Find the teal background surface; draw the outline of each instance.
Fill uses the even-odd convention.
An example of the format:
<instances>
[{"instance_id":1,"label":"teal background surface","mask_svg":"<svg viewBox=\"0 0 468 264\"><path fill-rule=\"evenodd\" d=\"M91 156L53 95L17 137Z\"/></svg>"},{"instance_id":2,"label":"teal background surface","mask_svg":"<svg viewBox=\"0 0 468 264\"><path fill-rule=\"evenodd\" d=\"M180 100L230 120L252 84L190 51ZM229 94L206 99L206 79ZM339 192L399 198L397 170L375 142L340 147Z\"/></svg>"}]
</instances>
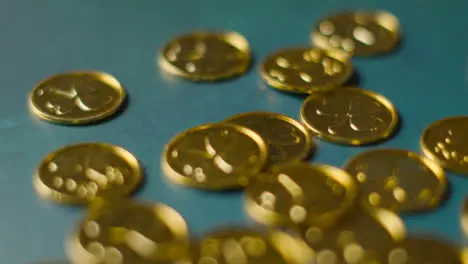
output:
<instances>
[{"instance_id":1,"label":"teal background surface","mask_svg":"<svg viewBox=\"0 0 468 264\"><path fill-rule=\"evenodd\" d=\"M228 223L244 225L251 224L242 208L242 193L208 193L174 186L163 179L160 167L160 157L165 143L178 132L200 124L219 121L237 113L256 110L272 111L298 118L302 98L281 93L267 87L258 76L258 63L268 54L281 48L309 44L309 30L321 18L331 12L347 9L385 9L395 14L400 20L404 38L400 49L388 56L352 59L360 78L360 86L384 95L394 103L402 118L401 130L396 137L378 146L361 148L337 146L319 140L317 152L310 161L341 166L354 155L368 148L393 147L419 151L419 138L423 129L432 122L447 116L467 115L468 83L468 18L466 14L468 2L464 0L328 0L324 1L304 0L132 0L55 0L1 0L0 8L0 263L22 264L49 259L65 259L64 241L83 214L84 209L60 206L39 199L33 189L31 179L38 164L46 154L67 144L90 141L101 141L120 145L134 153L146 170L147 184L135 195L142 200L163 202L173 207L184 216L193 235L198 235L214 227ZM72 70L102 70L114 75L125 87L129 96L128 106L122 114L107 122L92 126L78 127L61 126L39 121L30 114L26 99L34 84L51 75ZM160 72L155 60L157 53L171 37L198 29L234 30L244 35L250 43L256 61L250 72L231 81L213 84L197 83L166 77ZM460 175L448 174L452 188L450 196L441 208L433 212L403 217L410 232L438 235L458 244L462 242L459 220L459 208L468 188L468 179Z\"/></svg>"}]
</instances>

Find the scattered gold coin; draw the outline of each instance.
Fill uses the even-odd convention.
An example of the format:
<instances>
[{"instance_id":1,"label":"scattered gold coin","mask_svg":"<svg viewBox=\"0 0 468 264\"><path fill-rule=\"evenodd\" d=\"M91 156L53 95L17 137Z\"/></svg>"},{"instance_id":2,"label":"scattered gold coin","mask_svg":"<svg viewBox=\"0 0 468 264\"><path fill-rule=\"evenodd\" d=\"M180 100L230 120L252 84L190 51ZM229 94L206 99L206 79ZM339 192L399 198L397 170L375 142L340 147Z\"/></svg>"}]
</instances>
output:
<instances>
[{"instance_id":1,"label":"scattered gold coin","mask_svg":"<svg viewBox=\"0 0 468 264\"><path fill-rule=\"evenodd\" d=\"M248 69L251 58L251 54L248 42L243 36L235 32L197 32L180 36L170 41L163 49L159 57L159 62L162 69L171 74L181 76L189 79L201 81L213 81L227 78L242 74Z\"/></svg>"},{"instance_id":2,"label":"scattered gold coin","mask_svg":"<svg viewBox=\"0 0 468 264\"><path fill-rule=\"evenodd\" d=\"M326 140L336 143L351 145L360 145L374 143L387 138L392 135L396 128L398 123L398 113L390 101L384 97L367 90L351 87L345 87L322 93L315 93L309 96L304 102L301 109L301 118L305 125L310 129L312 133Z\"/></svg>"},{"instance_id":3,"label":"scattered gold coin","mask_svg":"<svg viewBox=\"0 0 468 264\"><path fill-rule=\"evenodd\" d=\"M148 204L134 201L119 199L106 200L98 198L94 201L85 217L69 238L67 245L67 254L72 262L78 264L84 263L95 264L113 263L126 264L149 264L158 261L170 261L182 258L187 254L188 240L188 230L184 219L173 209L163 204Z\"/></svg>"},{"instance_id":4,"label":"scattered gold coin","mask_svg":"<svg viewBox=\"0 0 468 264\"><path fill-rule=\"evenodd\" d=\"M468 116L461 116L459 117L450 117L436 122L427 127L422 134L421 139L421 147L424 154L431 159L438 163L443 167L460 173L468 174L468 140L466 136L468 132Z\"/></svg>"},{"instance_id":5,"label":"scattered gold coin","mask_svg":"<svg viewBox=\"0 0 468 264\"><path fill-rule=\"evenodd\" d=\"M165 175L171 180L176 183L203 189L211 189L216 190L242 187L248 183L249 179L256 175L265 167L268 156L266 144L259 135L247 128L232 124L224 123L222 124L209 124L196 127L181 133L174 138L166 145L161 163Z\"/></svg>"},{"instance_id":6,"label":"scattered gold coin","mask_svg":"<svg viewBox=\"0 0 468 264\"><path fill-rule=\"evenodd\" d=\"M468 236L468 197L465 197L465 198L462 205L461 212L461 223L462 231L464 232L465 236Z\"/></svg>"},{"instance_id":7,"label":"scattered gold coin","mask_svg":"<svg viewBox=\"0 0 468 264\"><path fill-rule=\"evenodd\" d=\"M351 176L341 169L326 165L312 165L304 163L296 162L271 167L269 172L257 176L255 181L247 186L245 207L248 214L256 221L264 224L292 226L299 224L306 224L322 226L332 225L348 210L352 207L356 197L356 187Z\"/></svg>"},{"instance_id":8,"label":"scattered gold coin","mask_svg":"<svg viewBox=\"0 0 468 264\"><path fill-rule=\"evenodd\" d=\"M137 160L133 155L124 149L118 146L102 143L84 143L67 146L59 149L46 156L39 166L33 178L33 184L39 195L45 198L54 200L60 203L68 203L77 204L89 202L98 196L104 195L117 196L124 196L129 194L134 191L142 180L142 173Z\"/></svg>"},{"instance_id":9,"label":"scattered gold coin","mask_svg":"<svg viewBox=\"0 0 468 264\"><path fill-rule=\"evenodd\" d=\"M344 169L353 176L358 183L359 194L361 201L365 204L388 209L399 212L412 212L432 209L438 206L442 199L447 189L447 180L443 170L438 165L426 158L420 156L416 153L404 150L392 149L377 149L364 152L356 156L349 161Z\"/></svg>"},{"instance_id":10,"label":"scattered gold coin","mask_svg":"<svg viewBox=\"0 0 468 264\"><path fill-rule=\"evenodd\" d=\"M389 253L386 263L391 264L463 264L462 259L461 252L453 245L440 239L426 237L410 236L403 241L404 242L397 243Z\"/></svg>"},{"instance_id":11,"label":"scattered gold coin","mask_svg":"<svg viewBox=\"0 0 468 264\"><path fill-rule=\"evenodd\" d=\"M32 112L40 118L51 122L76 125L89 123L101 120L115 113L123 104L125 97L125 91L119 82L112 76L106 73L100 72L71 72L53 76L43 81L32 90L29 99Z\"/></svg>"},{"instance_id":12,"label":"scattered gold coin","mask_svg":"<svg viewBox=\"0 0 468 264\"><path fill-rule=\"evenodd\" d=\"M302 231L301 233L306 243L316 251L315 260L313 263L345 263L349 264L374 263L387 263L387 254L393 246L395 242L403 240L406 235L406 229L402 220L397 215L390 211L383 209L371 208L356 206L350 214L336 225L330 228L323 228L315 226L301 227Z\"/></svg>"},{"instance_id":13,"label":"scattered gold coin","mask_svg":"<svg viewBox=\"0 0 468 264\"><path fill-rule=\"evenodd\" d=\"M338 49L351 55L364 56L369 56L388 52L396 47L400 38L398 19L393 15L385 11L372 12L359 11L355 12L345 12L330 16L322 20L313 30L311 34L312 43L316 46L325 49Z\"/></svg>"},{"instance_id":14,"label":"scattered gold coin","mask_svg":"<svg viewBox=\"0 0 468 264\"><path fill-rule=\"evenodd\" d=\"M314 142L306 128L299 122L287 116L270 112L249 112L236 115L226 120L226 122L232 123L246 127L258 133L267 144L269 155L268 165L291 162L301 160L307 157L314 147Z\"/></svg>"},{"instance_id":15,"label":"scattered gold coin","mask_svg":"<svg viewBox=\"0 0 468 264\"><path fill-rule=\"evenodd\" d=\"M265 232L261 232L243 228L232 228L213 231L194 243L190 251L190 256L191 264L225 263L254 264L258 263L279 264L304 264L311 263L310 260L314 257L314 252L303 242L283 232L270 230Z\"/></svg>"},{"instance_id":16,"label":"scattered gold coin","mask_svg":"<svg viewBox=\"0 0 468 264\"><path fill-rule=\"evenodd\" d=\"M327 90L340 86L349 79L353 71L352 66L347 57L342 54L342 52L330 50L323 50L311 48L291 48L281 50L267 57L261 66L261 76L270 86L286 92L299 93L310 93L318 91Z\"/></svg>"}]
</instances>

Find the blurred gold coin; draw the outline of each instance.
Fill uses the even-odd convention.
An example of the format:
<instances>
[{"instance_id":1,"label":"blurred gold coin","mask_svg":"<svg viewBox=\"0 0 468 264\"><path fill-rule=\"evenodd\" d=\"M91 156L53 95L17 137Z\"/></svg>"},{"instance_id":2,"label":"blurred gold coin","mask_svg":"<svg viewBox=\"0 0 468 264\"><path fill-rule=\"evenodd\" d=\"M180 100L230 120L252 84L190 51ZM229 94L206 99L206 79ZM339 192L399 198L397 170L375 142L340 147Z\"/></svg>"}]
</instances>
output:
<instances>
[{"instance_id":1,"label":"blurred gold coin","mask_svg":"<svg viewBox=\"0 0 468 264\"><path fill-rule=\"evenodd\" d=\"M217 190L222 189L237 188L246 185L251 177L255 176L265 167L268 155L266 145L260 136L251 130L237 125L224 123L225 124L209 124L196 127L181 133L174 138L166 145L161 163L164 174L171 180L176 183L203 189L210 189Z\"/></svg>"},{"instance_id":2,"label":"blurred gold coin","mask_svg":"<svg viewBox=\"0 0 468 264\"><path fill-rule=\"evenodd\" d=\"M268 165L291 162L304 159L308 156L314 147L314 142L306 128L299 122L287 116L270 112L250 112L233 116L225 121L228 122L249 128L258 133L267 144L268 147L269 157Z\"/></svg>"},{"instance_id":3,"label":"blurred gold coin","mask_svg":"<svg viewBox=\"0 0 468 264\"><path fill-rule=\"evenodd\" d=\"M228 264L255 264L259 263L278 264L304 264L311 263L310 260L314 257L314 252L302 241L280 231L275 231L271 230L264 232L256 231L245 228L233 228L216 230L204 236L193 244L190 250L190 259L192 264L207 264L211 263Z\"/></svg>"},{"instance_id":4,"label":"blurred gold coin","mask_svg":"<svg viewBox=\"0 0 468 264\"><path fill-rule=\"evenodd\" d=\"M241 35L235 32L197 32L180 36L167 43L159 56L159 62L162 69L169 73L190 79L200 81L213 81L227 78L242 74L248 69L251 58L249 45L246 39Z\"/></svg>"},{"instance_id":5,"label":"blurred gold coin","mask_svg":"<svg viewBox=\"0 0 468 264\"><path fill-rule=\"evenodd\" d=\"M468 197L465 197L465 198L462 205L461 212L461 223L462 231L464 232L465 236L468 236Z\"/></svg>"},{"instance_id":6,"label":"blurred gold coin","mask_svg":"<svg viewBox=\"0 0 468 264\"><path fill-rule=\"evenodd\" d=\"M395 214L390 211L383 209L371 208L356 206L353 211L334 226L329 228L323 228L315 226L301 227L303 239L316 253L314 263L336 263L357 264L386 263L387 255L395 242L403 240L406 235L406 229L402 220Z\"/></svg>"},{"instance_id":7,"label":"blurred gold coin","mask_svg":"<svg viewBox=\"0 0 468 264\"><path fill-rule=\"evenodd\" d=\"M391 102L382 96L366 90L352 87L345 87L322 93L315 93L309 96L304 102L301 109L301 117L306 126L316 135L331 142L349 145L360 145L372 143L385 139L392 135L396 128L398 123L398 114Z\"/></svg>"},{"instance_id":8,"label":"blurred gold coin","mask_svg":"<svg viewBox=\"0 0 468 264\"><path fill-rule=\"evenodd\" d=\"M246 189L246 197L245 208L250 217L261 223L273 225L285 225L308 224L312 225L325 226L331 225L335 222L348 210L352 207L356 197L356 187L350 175L341 169L326 165L313 165L297 162L272 167L269 171L256 177L256 180L249 184Z\"/></svg>"},{"instance_id":9,"label":"blurred gold coin","mask_svg":"<svg viewBox=\"0 0 468 264\"><path fill-rule=\"evenodd\" d=\"M424 154L431 159L438 163L443 167L460 173L468 174L468 140L466 136L468 132L468 116L460 116L458 117L450 117L436 122L427 127L423 132L421 138L421 147Z\"/></svg>"},{"instance_id":10,"label":"blurred gold coin","mask_svg":"<svg viewBox=\"0 0 468 264\"><path fill-rule=\"evenodd\" d=\"M132 154L119 146L102 143L83 143L79 144L71 145L59 149L46 156L39 166L33 178L33 184L38 194L45 198L54 200L60 203L68 203L77 204L89 202L97 196L105 195L118 196L124 196L129 194L135 190L142 180L142 173L137 160Z\"/></svg>"},{"instance_id":11,"label":"blurred gold coin","mask_svg":"<svg viewBox=\"0 0 468 264\"><path fill-rule=\"evenodd\" d=\"M388 253L388 259L386 263L391 264L462 264L461 252L453 245L443 240L430 237L414 236L409 236L403 241L394 245L393 249Z\"/></svg>"},{"instance_id":12,"label":"blurred gold coin","mask_svg":"<svg viewBox=\"0 0 468 264\"><path fill-rule=\"evenodd\" d=\"M311 93L316 91L327 90L340 86L350 78L353 70L351 64L342 52L330 50L322 50L318 49L301 47L302 48L291 48L281 50L267 57L261 66L261 76L270 86L286 92L299 93Z\"/></svg>"},{"instance_id":13,"label":"blurred gold coin","mask_svg":"<svg viewBox=\"0 0 468 264\"><path fill-rule=\"evenodd\" d=\"M150 204L121 199L106 200L97 198L92 204L86 216L69 238L67 245L67 253L72 263L103 264L111 263L128 264L149 264L158 261L172 261L183 257L187 254L188 238L188 230L184 219L173 209L163 204Z\"/></svg>"},{"instance_id":14,"label":"blurred gold coin","mask_svg":"<svg viewBox=\"0 0 468 264\"><path fill-rule=\"evenodd\" d=\"M364 56L369 56L388 52L396 47L400 38L399 27L399 21L395 16L385 11L370 12L362 11L344 12L330 16L321 20L318 25L314 28L311 34L312 43L316 46L325 49L338 49L351 55Z\"/></svg>"},{"instance_id":15,"label":"blurred gold coin","mask_svg":"<svg viewBox=\"0 0 468 264\"><path fill-rule=\"evenodd\" d=\"M33 89L30 95L29 100L32 112L40 118L51 122L76 125L85 124L103 119L115 113L123 104L125 97L125 90L118 81L112 76L106 73L100 72L72 72L55 75L43 81Z\"/></svg>"},{"instance_id":16,"label":"blurred gold coin","mask_svg":"<svg viewBox=\"0 0 468 264\"><path fill-rule=\"evenodd\" d=\"M399 212L412 212L432 209L438 206L446 191L447 187L447 180L443 171L438 165L426 158L420 156L416 153L404 150L392 149L378 149L364 152L352 158L345 167L345 170L353 176L358 183L359 193L361 202L365 204L388 209Z\"/></svg>"}]
</instances>

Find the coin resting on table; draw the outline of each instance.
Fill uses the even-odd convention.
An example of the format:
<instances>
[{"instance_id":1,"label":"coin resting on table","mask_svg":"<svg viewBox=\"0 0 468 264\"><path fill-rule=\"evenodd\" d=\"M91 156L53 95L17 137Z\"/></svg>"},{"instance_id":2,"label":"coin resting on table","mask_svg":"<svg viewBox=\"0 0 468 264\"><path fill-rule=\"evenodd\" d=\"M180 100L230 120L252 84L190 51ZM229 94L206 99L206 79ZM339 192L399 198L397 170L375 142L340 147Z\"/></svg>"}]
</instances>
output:
<instances>
[{"instance_id":1,"label":"coin resting on table","mask_svg":"<svg viewBox=\"0 0 468 264\"><path fill-rule=\"evenodd\" d=\"M145 203L121 199L106 200L97 198L92 204L88 212L75 231L71 234L67 243L67 253L70 259L76 264L85 263L92 263L149 264L158 261L171 261L182 258L187 252L188 242L188 230L184 219L173 209L163 204L157 203Z\"/></svg>"},{"instance_id":2,"label":"coin resting on table","mask_svg":"<svg viewBox=\"0 0 468 264\"><path fill-rule=\"evenodd\" d=\"M189 254L190 264L212 263L227 264L233 263L254 264L260 263L277 264L308 264L314 255L313 250L309 249L305 243L281 231L273 230L259 231L242 227L230 227L222 229L216 229L203 236L191 245Z\"/></svg>"},{"instance_id":3,"label":"coin resting on table","mask_svg":"<svg viewBox=\"0 0 468 264\"><path fill-rule=\"evenodd\" d=\"M179 134L170 141L166 146L162 157L161 164L164 175L172 181L176 183L203 189L223 189L238 188L246 185L252 177L261 171L265 167L268 156L267 148L263 139L257 134L250 129L232 124L224 123L203 125L193 128Z\"/></svg>"},{"instance_id":4,"label":"coin resting on table","mask_svg":"<svg viewBox=\"0 0 468 264\"><path fill-rule=\"evenodd\" d=\"M423 132L421 138L421 147L424 154L428 157L436 162L443 167L453 171L465 174L468 174L468 140L467 136L468 132L468 116L460 116L456 117L450 117L435 122L428 126Z\"/></svg>"},{"instance_id":5,"label":"coin resting on table","mask_svg":"<svg viewBox=\"0 0 468 264\"><path fill-rule=\"evenodd\" d=\"M43 81L33 89L29 98L31 110L35 115L44 120L57 123L75 125L86 124L104 119L117 112L122 105L125 99L125 91L117 79L107 73L99 72L72 72L55 75Z\"/></svg>"},{"instance_id":6,"label":"coin resting on table","mask_svg":"<svg viewBox=\"0 0 468 264\"><path fill-rule=\"evenodd\" d=\"M315 259L316 263L386 263L388 253L392 248L395 242L402 241L406 235L406 230L403 221L393 212L383 209L364 207L357 205L351 209L349 213L343 217L333 227L327 228L312 226L306 226L298 228L305 242L316 251Z\"/></svg>"},{"instance_id":7,"label":"coin resting on table","mask_svg":"<svg viewBox=\"0 0 468 264\"><path fill-rule=\"evenodd\" d=\"M397 111L389 100L382 96L367 90L353 87L341 87L334 90L310 95L304 102L301 108L301 118L303 122L311 131L315 135L330 142L349 145L361 145L373 143L384 140L392 135L395 131L399 120Z\"/></svg>"},{"instance_id":8,"label":"coin resting on table","mask_svg":"<svg viewBox=\"0 0 468 264\"><path fill-rule=\"evenodd\" d=\"M267 84L282 91L296 93L311 93L316 91L329 90L340 86L350 78L353 71L350 61L340 52L332 50L324 50L313 48L300 47L296 48L283 49L267 57L263 62L260 69L261 76Z\"/></svg>"},{"instance_id":9,"label":"coin resting on table","mask_svg":"<svg viewBox=\"0 0 468 264\"><path fill-rule=\"evenodd\" d=\"M378 11L374 12L364 11L356 11L354 12L344 12L332 15L319 21L312 31L311 36L312 43L318 47L326 49L338 49L351 55L362 56L367 56L376 55L388 52L396 47L400 38L399 27L399 23L397 18L391 14L385 11Z\"/></svg>"},{"instance_id":10,"label":"coin resting on table","mask_svg":"<svg viewBox=\"0 0 468 264\"><path fill-rule=\"evenodd\" d=\"M199 81L214 81L229 78L244 73L248 68L250 63L251 57L249 45L246 39L241 35L235 32L197 32L180 36L167 43L159 56L159 63L162 69L171 74Z\"/></svg>"},{"instance_id":11,"label":"coin resting on table","mask_svg":"<svg viewBox=\"0 0 468 264\"><path fill-rule=\"evenodd\" d=\"M435 209L443 199L447 189L447 179L442 169L435 163L428 159L410 151L394 149L377 149L361 153L354 157L346 164L345 169L349 174L353 176L358 184L360 201L365 204L382 208L386 208L398 212L414 212Z\"/></svg>"},{"instance_id":12,"label":"coin resting on table","mask_svg":"<svg viewBox=\"0 0 468 264\"><path fill-rule=\"evenodd\" d=\"M305 159L310 153L314 151L315 146L312 138L306 128L299 122L287 116L271 112L250 112L238 114L227 119L224 122L232 123L238 125L249 128L259 134L261 138L265 141L268 147L268 167L274 164L285 163Z\"/></svg>"},{"instance_id":13,"label":"coin resting on table","mask_svg":"<svg viewBox=\"0 0 468 264\"><path fill-rule=\"evenodd\" d=\"M256 177L246 188L245 201L245 208L249 216L258 222L273 225L293 226L297 224L312 224L320 226L332 225L354 204L356 196L356 187L350 175L340 169L326 165L312 165L305 163L295 162L271 167L269 171Z\"/></svg>"},{"instance_id":14,"label":"coin resting on table","mask_svg":"<svg viewBox=\"0 0 468 264\"><path fill-rule=\"evenodd\" d=\"M70 203L75 204L86 203L92 200L98 196L124 196L129 194L135 190L142 180L143 175L137 159L129 152L118 146L102 143L83 143L79 144L71 145L59 149L46 156L39 166L33 178L33 183L36 190L40 196L61 203Z\"/></svg>"}]
</instances>

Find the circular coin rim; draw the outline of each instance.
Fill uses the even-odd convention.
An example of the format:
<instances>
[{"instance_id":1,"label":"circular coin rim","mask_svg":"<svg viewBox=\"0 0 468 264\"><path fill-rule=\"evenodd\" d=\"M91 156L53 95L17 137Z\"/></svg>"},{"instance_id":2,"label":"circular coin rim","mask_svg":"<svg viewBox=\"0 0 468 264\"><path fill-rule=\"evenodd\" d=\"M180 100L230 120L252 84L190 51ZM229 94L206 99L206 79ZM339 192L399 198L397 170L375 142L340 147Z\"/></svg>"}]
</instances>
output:
<instances>
[{"instance_id":1,"label":"circular coin rim","mask_svg":"<svg viewBox=\"0 0 468 264\"><path fill-rule=\"evenodd\" d=\"M143 178L141 167L136 157L131 153L125 149L123 147L107 143L97 142L84 142L86 143L81 143L64 146L48 154L40 163L33 176L33 185L36 192L40 197L63 204L80 205L86 204L95 199L97 196L90 198L81 198L77 196L64 193L61 192L49 187L43 183L39 174L40 169L54 158L60 155L64 151L75 148L94 146L101 148L110 149L117 156L125 161L131 169L132 175L135 179L135 183L127 188L123 189L123 192L118 194L126 196L134 192L142 182Z\"/></svg>"},{"instance_id":2,"label":"circular coin rim","mask_svg":"<svg viewBox=\"0 0 468 264\"><path fill-rule=\"evenodd\" d=\"M244 176L248 181L258 173L263 170L266 165L268 156L267 146L263 139L258 134L252 130L238 125L226 123L211 123L194 127L178 134L173 138L170 141L165 147L162 155L161 156L161 167L164 175L173 183L206 190L224 190L242 188L249 182L240 182L238 177L236 182L230 182L219 180L212 182L208 181L201 183L189 177L182 175L171 167L168 161L168 157L170 156L169 149L174 145L178 143L183 139L189 136L193 133L214 128L221 128L221 127L235 130L247 136L256 143L259 149L259 157L258 162L259 166L257 170L250 171L246 171Z\"/></svg>"},{"instance_id":3,"label":"circular coin rim","mask_svg":"<svg viewBox=\"0 0 468 264\"><path fill-rule=\"evenodd\" d=\"M301 120L308 129L315 135L332 143L355 146L373 144L391 137L396 131L397 126L399 122L399 115L397 110L391 102L385 96L361 88L348 86L333 90L320 93L312 93L303 103L300 112ZM357 139L358 138L350 139L342 136L332 135L315 128L312 119L308 121L306 117L307 105L312 101L324 95L335 93L345 92L347 90L351 90L356 91L366 96L368 96L380 102L390 113L392 117L391 122L385 132Z\"/></svg>"},{"instance_id":4,"label":"circular coin rim","mask_svg":"<svg viewBox=\"0 0 468 264\"><path fill-rule=\"evenodd\" d=\"M340 49L340 51L348 54L348 56L355 56L368 57L377 55L381 55L392 51L398 44L401 38L400 28L400 24L398 18L390 12L383 10L368 11L360 10L353 11L348 11L336 13L320 19L318 24L314 25L313 29L311 30L310 37L311 42L313 46L324 49L336 49L330 45L327 37L320 33L318 27L322 21L326 20L330 20L337 17L342 16L352 15L358 13L363 13L371 17L373 17L377 24L388 31L392 36L392 43L386 47L378 51L374 52L364 52L358 53L354 52L350 52ZM391 17L396 23L394 28L390 27L386 27L383 23L378 23L378 19L375 19L380 15L385 15Z\"/></svg>"},{"instance_id":5,"label":"circular coin rim","mask_svg":"<svg viewBox=\"0 0 468 264\"><path fill-rule=\"evenodd\" d=\"M252 59L251 51L247 39L242 35L234 31L227 31L223 32L215 31L199 31L197 32L188 33L177 36L165 44L158 54L157 60L161 68L168 73L177 76L186 78L193 81L213 81L235 77L244 73L248 70ZM218 37L237 49L245 56L243 65L238 69L229 72L225 72L222 74L215 75L197 74L186 73L186 72L173 65L171 62L166 59L165 54L167 47L175 41L184 38L203 37L205 36L213 36Z\"/></svg>"},{"instance_id":6,"label":"circular coin rim","mask_svg":"<svg viewBox=\"0 0 468 264\"><path fill-rule=\"evenodd\" d=\"M266 173L280 173L284 167L289 168L287 167L298 165L302 166L306 165L309 169L314 168L336 181L345 189L345 197L339 207L335 209L320 215L306 218L306 220L299 224L314 225L321 227L327 227L332 225L338 221L354 204L357 197L357 187L351 175L344 170L336 167L324 164L312 164L297 162L295 163L287 164L276 166ZM249 187L255 184L262 184L260 179L245 188L245 199L244 207L248 215L253 219L262 224L271 225L294 226L299 225L291 220L290 220L289 216L278 213L271 210L267 210L256 203L249 191Z\"/></svg>"},{"instance_id":7,"label":"circular coin rim","mask_svg":"<svg viewBox=\"0 0 468 264\"><path fill-rule=\"evenodd\" d=\"M437 197L437 203L430 205L426 205L418 207L411 206L411 209L397 210L400 212L408 212L406 213L428 211L435 208L439 205L447 190L448 181L445 174L443 169L439 165L433 161L415 152L401 149L391 148L381 148L379 149L375 149L362 152L356 155L347 161L344 167L344 171L348 171L353 163L357 164L356 160L357 161L370 155L378 155L383 153L386 155L401 155L403 154L409 158L413 158L429 169L435 176L439 183L438 189L434 193ZM349 173L352 177L354 181L355 175ZM381 208L391 210L387 208L380 206ZM364 204L368 204L368 202L364 202ZM361 190L363 188L358 186Z\"/></svg>"},{"instance_id":8,"label":"circular coin rim","mask_svg":"<svg viewBox=\"0 0 468 264\"><path fill-rule=\"evenodd\" d=\"M126 94L125 90L116 78L108 73L96 71L73 71L71 72L60 73L49 77L43 80L33 88L29 95L29 105L32 113L41 119L47 121L58 124L71 125L80 125L93 123L104 119L116 113L122 106L126 98ZM75 117L62 117L49 113L41 111L35 102L35 94L38 89L48 82L57 78L65 76L80 76L83 75L90 75L104 83L117 92L119 96L113 107L86 117L77 118Z\"/></svg>"},{"instance_id":9,"label":"circular coin rim","mask_svg":"<svg viewBox=\"0 0 468 264\"><path fill-rule=\"evenodd\" d=\"M188 244L189 236L188 227L183 217L173 208L165 204L159 202L155 203L150 203L131 200L125 200L131 204L138 204L146 206L158 216L162 216L166 215L165 219L161 219L162 222L166 223L169 229L173 232L176 237L175 245L180 244ZM86 250L86 249L80 242L79 236L84 224L88 221L93 220L91 217L93 206L91 208L75 229L68 237L66 241L66 251L67 255L72 262L73 263L85 263L96 264L101 263L99 258L97 258ZM109 200L105 200L110 202L107 206L109 206L118 210L119 206ZM166 244L159 244L160 250L164 251Z\"/></svg>"},{"instance_id":10,"label":"circular coin rim","mask_svg":"<svg viewBox=\"0 0 468 264\"><path fill-rule=\"evenodd\" d=\"M271 54L265 59L263 61L260 67L260 75L265 82L272 87L285 92L300 94L309 94L318 91L325 91L332 90L340 86L348 80L352 76L353 72L353 67L351 62L345 54L345 53L335 49L325 49L305 47L298 47L294 48L290 48L282 49L276 52ZM341 78L336 78L336 80L331 83L323 85L313 85L293 86L289 84L279 81L274 78L270 77L270 75L265 68L266 62L276 57L282 56L282 54L294 51L299 51L306 52L304 51L317 50L325 54L329 57L333 58L339 61L344 64L345 72Z\"/></svg>"},{"instance_id":11,"label":"circular coin rim","mask_svg":"<svg viewBox=\"0 0 468 264\"><path fill-rule=\"evenodd\" d=\"M252 116L260 116L279 119L288 123L292 125L298 129L302 132L305 138L304 146L302 150L299 154L288 159L275 164L287 163L295 161L299 161L305 159L315 151L316 144L309 132L309 131L303 124L296 120L286 115L281 114L272 112L264 111L254 111L252 112L248 112L235 115L228 118L223 121L229 123L239 119L249 118L247 117ZM254 131L258 134L262 137L261 133Z\"/></svg>"},{"instance_id":12,"label":"circular coin rim","mask_svg":"<svg viewBox=\"0 0 468 264\"><path fill-rule=\"evenodd\" d=\"M424 155L441 166L442 167L451 171L464 174L468 173L468 169L464 169L460 166L453 166L448 162L441 159L431 151L426 143L425 139L430 131L445 122L455 121L460 120L464 120L468 123L468 116L454 116L446 118L434 122L424 129L422 135L421 133L420 142L421 150Z\"/></svg>"}]
</instances>

